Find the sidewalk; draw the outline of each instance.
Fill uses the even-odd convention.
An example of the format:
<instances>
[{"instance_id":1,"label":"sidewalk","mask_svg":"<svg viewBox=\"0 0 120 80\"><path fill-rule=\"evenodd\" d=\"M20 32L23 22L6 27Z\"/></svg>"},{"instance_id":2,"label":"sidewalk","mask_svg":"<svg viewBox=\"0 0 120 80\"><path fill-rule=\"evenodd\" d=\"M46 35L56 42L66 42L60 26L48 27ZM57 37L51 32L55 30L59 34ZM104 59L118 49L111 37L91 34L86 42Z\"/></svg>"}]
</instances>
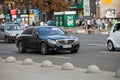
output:
<instances>
[{"instance_id":1,"label":"sidewalk","mask_svg":"<svg viewBox=\"0 0 120 80\"><path fill-rule=\"evenodd\" d=\"M79 27L74 27L72 28L65 28L66 31L71 34L77 33L77 34L81 33L86 34L99 34L108 35L109 30L102 30L92 29L86 30Z\"/></svg>"},{"instance_id":2,"label":"sidewalk","mask_svg":"<svg viewBox=\"0 0 120 80\"><path fill-rule=\"evenodd\" d=\"M60 65L55 65L52 67L42 67L41 68L40 63L35 63L32 65L25 65L21 64L24 62L20 61L17 61L13 63L6 63L5 60L1 60L0 63L0 80L120 80L120 78L116 78L115 75L115 73L114 72L110 72L102 71L99 73L86 73L86 69L78 68L76 68L72 70L62 70Z\"/></svg>"}]
</instances>

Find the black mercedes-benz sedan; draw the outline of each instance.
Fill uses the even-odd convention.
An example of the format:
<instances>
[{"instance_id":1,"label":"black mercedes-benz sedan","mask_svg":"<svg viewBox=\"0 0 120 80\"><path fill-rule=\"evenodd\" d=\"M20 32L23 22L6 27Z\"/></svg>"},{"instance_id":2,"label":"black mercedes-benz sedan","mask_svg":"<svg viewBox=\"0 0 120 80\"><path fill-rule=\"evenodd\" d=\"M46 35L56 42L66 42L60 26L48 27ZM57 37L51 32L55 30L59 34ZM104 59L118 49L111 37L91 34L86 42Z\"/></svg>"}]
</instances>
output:
<instances>
[{"instance_id":1,"label":"black mercedes-benz sedan","mask_svg":"<svg viewBox=\"0 0 120 80\"><path fill-rule=\"evenodd\" d=\"M40 50L41 54L46 54L57 51L70 51L72 53L77 53L79 49L80 44L79 43L78 38L67 33L67 32L60 28L55 26L34 26L32 27L33 26L29 27L22 32L22 33L17 36L16 41L16 45L18 49L19 52L21 53L26 52L27 49L33 49Z\"/></svg>"}]
</instances>

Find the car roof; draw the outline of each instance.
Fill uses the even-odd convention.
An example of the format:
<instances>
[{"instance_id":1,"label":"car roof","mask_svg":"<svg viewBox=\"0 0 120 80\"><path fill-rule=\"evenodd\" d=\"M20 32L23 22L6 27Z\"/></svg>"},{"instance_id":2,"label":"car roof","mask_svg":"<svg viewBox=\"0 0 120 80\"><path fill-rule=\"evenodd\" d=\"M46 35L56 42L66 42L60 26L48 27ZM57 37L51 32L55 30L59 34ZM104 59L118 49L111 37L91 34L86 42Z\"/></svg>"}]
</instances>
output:
<instances>
[{"instance_id":1,"label":"car roof","mask_svg":"<svg viewBox=\"0 0 120 80\"><path fill-rule=\"evenodd\" d=\"M14 25L17 26L15 25L20 26L17 24L6 24L3 26L9 26Z\"/></svg>"},{"instance_id":2,"label":"car roof","mask_svg":"<svg viewBox=\"0 0 120 80\"><path fill-rule=\"evenodd\" d=\"M58 27L56 26L48 26L44 25L42 26L30 26L27 28L37 28L35 29L40 28L42 28L47 27L45 28L54 27Z\"/></svg>"},{"instance_id":3,"label":"car roof","mask_svg":"<svg viewBox=\"0 0 120 80\"><path fill-rule=\"evenodd\" d=\"M115 23L120 23L120 21L119 21Z\"/></svg>"}]
</instances>

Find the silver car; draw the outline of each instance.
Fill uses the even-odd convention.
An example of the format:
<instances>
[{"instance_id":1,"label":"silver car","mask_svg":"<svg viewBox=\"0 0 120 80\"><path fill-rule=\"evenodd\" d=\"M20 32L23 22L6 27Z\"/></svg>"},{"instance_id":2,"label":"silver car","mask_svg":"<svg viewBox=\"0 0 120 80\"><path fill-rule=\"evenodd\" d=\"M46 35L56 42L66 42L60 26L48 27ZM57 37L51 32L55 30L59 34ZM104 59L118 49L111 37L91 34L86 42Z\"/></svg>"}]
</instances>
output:
<instances>
[{"instance_id":1,"label":"silver car","mask_svg":"<svg viewBox=\"0 0 120 80\"><path fill-rule=\"evenodd\" d=\"M6 43L8 43L12 41L13 43L16 39L16 36L21 33L22 33L23 30L19 25L15 24L8 24L6 25L0 25L0 40L5 40Z\"/></svg>"}]
</instances>

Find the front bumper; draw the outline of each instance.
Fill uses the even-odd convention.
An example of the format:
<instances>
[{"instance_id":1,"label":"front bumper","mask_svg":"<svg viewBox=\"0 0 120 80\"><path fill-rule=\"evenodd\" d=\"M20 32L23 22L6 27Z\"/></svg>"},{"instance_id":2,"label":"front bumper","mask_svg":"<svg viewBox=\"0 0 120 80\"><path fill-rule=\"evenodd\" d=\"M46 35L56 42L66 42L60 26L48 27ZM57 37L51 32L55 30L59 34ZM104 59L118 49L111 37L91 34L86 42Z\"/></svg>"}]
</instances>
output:
<instances>
[{"instance_id":1,"label":"front bumper","mask_svg":"<svg viewBox=\"0 0 120 80\"><path fill-rule=\"evenodd\" d=\"M16 40L16 36L7 36L8 40L13 41L15 41Z\"/></svg>"},{"instance_id":2,"label":"front bumper","mask_svg":"<svg viewBox=\"0 0 120 80\"><path fill-rule=\"evenodd\" d=\"M81 44L77 43L75 44L70 44L66 46L68 47L63 47L65 46L67 45L48 45L48 50L51 51L65 51L78 50L80 45Z\"/></svg>"}]
</instances>

